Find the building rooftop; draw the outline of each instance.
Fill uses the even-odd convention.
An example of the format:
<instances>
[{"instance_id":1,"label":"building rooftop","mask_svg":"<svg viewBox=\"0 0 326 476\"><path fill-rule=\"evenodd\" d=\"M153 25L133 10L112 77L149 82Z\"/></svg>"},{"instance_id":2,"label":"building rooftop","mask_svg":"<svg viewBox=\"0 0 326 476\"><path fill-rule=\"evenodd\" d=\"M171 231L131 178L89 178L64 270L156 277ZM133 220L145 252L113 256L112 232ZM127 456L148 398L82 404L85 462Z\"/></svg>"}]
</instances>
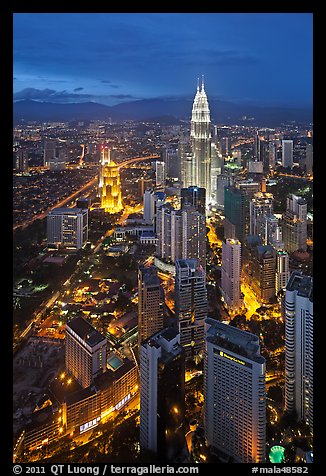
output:
<instances>
[{"instance_id":1,"label":"building rooftop","mask_svg":"<svg viewBox=\"0 0 326 476\"><path fill-rule=\"evenodd\" d=\"M261 364L265 363L265 359L260 354L259 337L253 334L215 320L216 319L207 318L204 323L210 326L206 332L206 341L222 347L234 353L242 356Z\"/></svg>"},{"instance_id":2,"label":"building rooftop","mask_svg":"<svg viewBox=\"0 0 326 476\"><path fill-rule=\"evenodd\" d=\"M93 347L103 341L106 341L106 338L100 333L90 324L82 317L78 316L66 324L66 332L70 328L87 344L91 347Z\"/></svg>"},{"instance_id":3,"label":"building rooftop","mask_svg":"<svg viewBox=\"0 0 326 476\"><path fill-rule=\"evenodd\" d=\"M291 291L297 291L297 295L308 298L313 302L313 278L309 276L304 275L298 271L293 271L286 287L286 290Z\"/></svg>"},{"instance_id":4,"label":"building rooftop","mask_svg":"<svg viewBox=\"0 0 326 476\"><path fill-rule=\"evenodd\" d=\"M85 209L81 208L75 208L63 207L61 208L55 208L49 212L49 215L58 215L67 214L72 215L79 214L84 212L85 214Z\"/></svg>"}]
</instances>

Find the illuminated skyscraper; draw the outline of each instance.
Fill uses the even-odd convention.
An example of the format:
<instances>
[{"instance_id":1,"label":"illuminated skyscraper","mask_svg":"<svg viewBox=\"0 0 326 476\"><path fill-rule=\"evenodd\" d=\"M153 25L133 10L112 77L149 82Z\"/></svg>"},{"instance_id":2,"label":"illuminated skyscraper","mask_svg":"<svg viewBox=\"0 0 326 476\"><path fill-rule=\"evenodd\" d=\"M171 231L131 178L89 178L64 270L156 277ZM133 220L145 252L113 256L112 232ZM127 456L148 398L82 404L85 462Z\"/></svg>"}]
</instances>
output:
<instances>
[{"instance_id":1,"label":"illuminated skyscraper","mask_svg":"<svg viewBox=\"0 0 326 476\"><path fill-rule=\"evenodd\" d=\"M239 311L243 305L240 286L241 282L241 244L240 240L227 238L222 243L222 258L221 281L221 291L225 302L228 308L232 311Z\"/></svg>"},{"instance_id":2,"label":"illuminated skyscraper","mask_svg":"<svg viewBox=\"0 0 326 476\"><path fill-rule=\"evenodd\" d=\"M282 140L282 166L285 167L293 167L293 140Z\"/></svg>"},{"instance_id":3,"label":"illuminated skyscraper","mask_svg":"<svg viewBox=\"0 0 326 476\"><path fill-rule=\"evenodd\" d=\"M175 292L175 311L178 321L180 336L180 344L184 347L186 354L186 358L195 358L198 353L203 350L204 340L204 322L207 316L207 301L206 274L202 267L197 265L197 259L182 259L176 261Z\"/></svg>"},{"instance_id":4,"label":"illuminated skyscraper","mask_svg":"<svg viewBox=\"0 0 326 476\"><path fill-rule=\"evenodd\" d=\"M101 199L101 207L107 212L112 214L121 211L123 207L122 204L120 177L119 168L115 162L110 159L110 149L106 146L102 146L101 151L101 158L99 180L99 195Z\"/></svg>"},{"instance_id":5,"label":"illuminated skyscraper","mask_svg":"<svg viewBox=\"0 0 326 476\"><path fill-rule=\"evenodd\" d=\"M140 265L138 272L138 335L139 349L142 342L163 328L163 314L164 292L159 280L156 267L152 266L147 267Z\"/></svg>"},{"instance_id":6,"label":"illuminated skyscraper","mask_svg":"<svg viewBox=\"0 0 326 476\"><path fill-rule=\"evenodd\" d=\"M141 346L140 355L140 446L142 451L150 450L155 453L160 462L173 462L177 458L183 456L185 445L184 429L185 415L185 368L184 351L180 344L180 336L177 330L170 328L165 328L144 341Z\"/></svg>"},{"instance_id":7,"label":"illuminated skyscraper","mask_svg":"<svg viewBox=\"0 0 326 476\"><path fill-rule=\"evenodd\" d=\"M295 412L300 420L304 420L312 429L313 421L313 367L314 363L313 354L313 280L310 276L306 276L298 271L294 271L291 276L286 287L285 304L285 410L290 413Z\"/></svg>"},{"instance_id":8,"label":"illuminated skyscraper","mask_svg":"<svg viewBox=\"0 0 326 476\"><path fill-rule=\"evenodd\" d=\"M191 185L201 187L206 189L206 194L207 206L211 201L211 142L210 119L210 112L207 97L204 88L204 82L202 81L201 91L198 83L197 87L197 91L195 96L192 110L191 127L190 135L192 152L193 157L191 171L191 180L183 184L184 186Z\"/></svg>"},{"instance_id":9,"label":"illuminated skyscraper","mask_svg":"<svg viewBox=\"0 0 326 476\"><path fill-rule=\"evenodd\" d=\"M205 430L205 436L208 444L223 453L230 462L243 463L261 463L265 462L266 430L266 407L265 360L260 354L260 348L258 336L212 319L208 318L205 322L206 331L204 365Z\"/></svg>"},{"instance_id":10,"label":"illuminated skyscraper","mask_svg":"<svg viewBox=\"0 0 326 476\"><path fill-rule=\"evenodd\" d=\"M73 375L84 389L90 386L95 376L106 371L106 357L107 341L105 337L101 334L82 317L76 317L66 324L65 362L67 371Z\"/></svg>"}]
</instances>

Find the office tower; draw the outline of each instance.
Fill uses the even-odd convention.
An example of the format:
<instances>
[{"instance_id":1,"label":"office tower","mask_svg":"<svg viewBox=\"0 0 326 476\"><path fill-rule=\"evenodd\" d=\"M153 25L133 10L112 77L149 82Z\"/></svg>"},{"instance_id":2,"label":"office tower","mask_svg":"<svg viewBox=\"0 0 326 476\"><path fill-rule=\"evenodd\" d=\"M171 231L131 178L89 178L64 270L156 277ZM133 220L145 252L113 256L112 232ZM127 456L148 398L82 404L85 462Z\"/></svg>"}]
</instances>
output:
<instances>
[{"instance_id":1,"label":"office tower","mask_svg":"<svg viewBox=\"0 0 326 476\"><path fill-rule=\"evenodd\" d=\"M251 284L254 292L258 299L263 303L268 304L275 296L275 285L276 263L276 253L273 247L269 245L257 245L253 255L253 260L251 264L252 268L252 280Z\"/></svg>"},{"instance_id":2,"label":"office tower","mask_svg":"<svg viewBox=\"0 0 326 476\"><path fill-rule=\"evenodd\" d=\"M282 140L282 166L285 167L293 167L293 140Z\"/></svg>"},{"instance_id":3,"label":"office tower","mask_svg":"<svg viewBox=\"0 0 326 476\"><path fill-rule=\"evenodd\" d=\"M110 149L106 146L101 146L101 157L99 177L99 190L101 201L101 208L105 210L105 212L112 214L120 212L123 208L122 202L120 178L119 168L115 162L110 157Z\"/></svg>"},{"instance_id":4,"label":"office tower","mask_svg":"<svg viewBox=\"0 0 326 476\"><path fill-rule=\"evenodd\" d=\"M270 141L269 144L269 168L272 172L273 171L277 162L277 148L276 144L272 141Z\"/></svg>"},{"instance_id":5,"label":"office tower","mask_svg":"<svg viewBox=\"0 0 326 476\"><path fill-rule=\"evenodd\" d=\"M308 175L312 175L313 171L313 144L309 143L307 143L306 148L306 161L305 159L306 165L306 174Z\"/></svg>"},{"instance_id":6,"label":"office tower","mask_svg":"<svg viewBox=\"0 0 326 476\"><path fill-rule=\"evenodd\" d=\"M206 189L206 205L207 207L211 200L210 188L211 176L211 143L210 120L210 112L206 94L204 88L204 82L202 81L201 91L198 83L197 87L197 91L195 96L192 110L191 127L190 135L193 158L192 179L190 185L194 185Z\"/></svg>"},{"instance_id":7,"label":"office tower","mask_svg":"<svg viewBox=\"0 0 326 476\"><path fill-rule=\"evenodd\" d=\"M151 179L150 178L142 177L138 180L138 195L141 200L143 200L144 194L146 190L153 187L153 183Z\"/></svg>"},{"instance_id":8,"label":"office tower","mask_svg":"<svg viewBox=\"0 0 326 476\"><path fill-rule=\"evenodd\" d=\"M76 317L66 324L65 359L66 368L80 384L84 389L90 386L95 376L106 371L106 353L107 343L106 338L102 335L82 317Z\"/></svg>"},{"instance_id":9,"label":"office tower","mask_svg":"<svg viewBox=\"0 0 326 476\"><path fill-rule=\"evenodd\" d=\"M85 245L88 239L88 210L79 208L57 208L50 211L47 218L47 241L48 247L71 249L80 249Z\"/></svg>"},{"instance_id":10,"label":"office tower","mask_svg":"<svg viewBox=\"0 0 326 476\"><path fill-rule=\"evenodd\" d=\"M221 281L221 292L225 303L228 309L232 312L239 312L243 305L243 302L241 292L241 244L239 240L226 238L222 243L222 258Z\"/></svg>"},{"instance_id":11,"label":"office tower","mask_svg":"<svg viewBox=\"0 0 326 476\"><path fill-rule=\"evenodd\" d=\"M313 430L313 281L312 277L303 275L301 272L294 271L291 275L288 283L286 287L285 304L285 410L290 413L295 412L300 420L305 421Z\"/></svg>"},{"instance_id":12,"label":"office tower","mask_svg":"<svg viewBox=\"0 0 326 476\"><path fill-rule=\"evenodd\" d=\"M263 218L263 233L262 238L263 244L269 244L274 246L274 242L277 246L281 242L282 236L281 228L279 224L279 219L273 214L269 215L265 215ZM284 248L283 244L281 248Z\"/></svg>"},{"instance_id":13,"label":"office tower","mask_svg":"<svg viewBox=\"0 0 326 476\"><path fill-rule=\"evenodd\" d=\"M251 198L253 198L254 194L260 191L261 191L261 186L260 181L251 179L250 177L249 179L236 179L235 184L236 188L243 191L245 194L247 198L247 203L249 202Z\"/></svg>"},{"instance_id":14,"label":"office tower","mask_svg":"<svg viewBox=\"0 0 326 476\"><path fill-rule=\"evenodd\" d=\"M188 205L196 208L197 211L205 215L206 211L205 202L206 191L204 188L200 188L195 186L189 186L191 187L181 189L181 209Z\"/></svg>"},{"instance_id":15,"label":"office tower","mask_svg":"<svg viewBox=\"0 0 326 476\"><path fill-rule=\"evenodd\" d=\"M231 180L229 176L222 174L217 177L216 201L216 208L220 210L224 210L224 199L225 187L229 186L231 184Z\"/></svg>"},{"instance_id":16,"label":"office tower","mask_svg":"<svg viewBox=\"0 0 326 476\"><path fill-rule=\"evenodd\" d=\"M265 360L260 354L260 348L258 336L212 319L208 318L206 324L204 367L205 430L206 440L209 446L222 452L230 462L243 463L265 463L266 427L266 398L265 375Z\"/></svg>"},{"instance_id":17,"label":"office tower","mask_svg":"<svg viewBox=\"0 0 326 476\"><path fill-rule=\"evenodd\" d=\"M163 315L164 293L157 274L157 270L155 266L146 267L141 264L138 271L138 339L139 349L142 342L163 328Z\"/></svg>"},{"instance_id":18,"label":"office tower","mask_svg":"<svg viewBox=\"0 0 326 476\"><path fill-rule=\"evenodd\" d=\"M185 189L195 184L192 182L193 178L192 169L193 171L193 157L190 140L189 138L182 134L179 140L177 152L178 156L178 159L180 163L180 177L182 185Z\"/></svg>"},{"instance_id":19,"label":"office tower","mask_svg":"<svg viewBox=\"0 0 326 476\"><path fill-rule=\"evenodd\" d=\"M204 322L207 316L207 302L206 275L202 267L197 265L197 259L182 259L176 261L175 290L175 311L178 322L180 335L180 344L184 347L186 354L186 358L195 358L203 348L204 338Z\"/></svg>"},{"instance_id":20,"label":"office tower","mask_svg":"<svg viewBox=\"0 0 326 476\"><path fill-rule=\"evenodd\" d=\"M261 161L261 138L258 131L256 131L256 133L254 137L254 152L253 157L254 161L259 162Z\"/></svg>"},{"instance_id":21,"label":"office tower","mask_svg":"<svg viewBox=\"0 0 326 476\"><path fill-rule=\"evenodd\" d=\"M306 251L307 247L307 203L305 199L290 193L287 198L287 206L286 211L282 216L282 227L285 250L291 253L298 250L302 250Z\"/></svg>"},{"instance_id":22,"label":"office tower","mask_svg":"<svg viewBox=\"0 0 326 476\"><path fill-rule=\"evenodd\" d=\"M165 328L147 339L142 343L140 353L140 444L141 450L149 450L155 453L160 462L175 462L182 453L185 446L184 430L185 410L185 368L184 351L180 344L180 336L176 330L171 328Z\"/></svg>"},{"instance_id":23,"label":"office tower","mask_svg":"<svg viewBox=\"0 0 326 476\"><path fill-rule=\"evenodd\" d=\"M212 204L216 205L217 183L217 177L222 174L223 170L223 160L222 155L219 150L219 142L218 135L217 126L214 126L213 132L213 136L211 144L211 200Z\"/></svg>"},{"instance_id":24,"label":"office tower","mask_svg":"<svg viewBox=\"0 0 326 476\"><path fill-rule=\"evenodd\" d=\"M164 161L156 161L155 163L156 183L156 187L159 188L165 188L166 174L166 166Z\"/></svg>"},{"instance_id":25,"label":"office tower","mask_svg":"<svg viewBox=\"0 0 326 476\"><path fill-rule=\"evenodd\" d=\"M181 221L182 229L182 258L186 259L191 258L196 258L199 266L200 264L206 271L206 219L205 215L197 211L195 207L185 205L181 210L182 222ZM173 236L172 232L170 236Z\"/></svg>"},{"instance_id":26,"label":"office tower","mask_svg":"<svg viewBox=\"0 0 326 476\"><path fill-rule=\"evenodd\" d=\"M174 263L176 259L182 258L182 218L181 211L176 209L169 203L160 206L157 210L156 219L156 230L158 241L156 251L156 255L161 259L166 262Z\"/></svg>"},{"instance_id":27,"label":"office tower","mask_svg":"<svg viewBox=\"0 0 326 476\"><path fill-rule=\"evenodd\" d=\"M155 207L154 206L154 193L153 189L146 189L144 193L143 203L144 203L143 213L143 217L145 224L147 224L152 225L154 220Z\"/></svg>"},{"instance_id":28,"label":"office tower","mask_svg":"<svg viewBox=\"0 0 326 476\"><path fill-rule=\"evenodd\" d=\"M50 159L54 158L56 155L56 141L54 140L45 140L44 143L44 149L43 154L44 166L49 166Z\"/></svg>"},{"instance_id":29,"label":"office tower","mask_svg":"<svg viewBox=\"0 0 326 476\"><path fill-rule=\"evenodd\" d=\"M163 148L163 160L165 164L166 175L171 178L177 179L181 180L181 162L180 158L178 154L178 150L175 146L169 145L169 146ZM189 144L189 139L188 142Z\"/></svg>"},{"instance_id":30,"label":"office tower","mask_svg":"<svg viewBox=\"0 0 326 476\"><path fill-rule=\"evenodd\" d=\"M290 275L289 266L289 256L287 252L282 250L276 250L276 260L275 291L277 295L281 291L285 291Z\"/></svg>"},{"instance_id":31,"label":"office tower","mask_svg":"<svg viewBox=\"0 0 326 476\"><path fill-rule=\"evenodd\" d=\"M16 156L15 167L18 172L24 172L28 171L28 154L26 149L18 149L16 153Z\"/></svg>"},{"instance_id":32,"label":"office tower","mask_svg":"<svg viewBox=\"0 0 326 476\"><path fill-rule=\"evenodd\" d=\"M240 240L242 244L245 236L246 214L246 195L242 190L238 189L234 186L228 186L224 188L224 214L225 218L224 223L224 238L232 238Z\"/></svg>"},{"instance_id":33,"label":"office tower","mask_svg":"<svg viewBox=\"0 0 326 476\"><path fill-rule=\"evenodd\" d=\"M166 196L164 192L160 191L156 191L155 193L154 191L154 216L153 220L154 226L154 231L156 234L157 230L156 228L157 218L157 211L161 206L165 204Z\"/></svg>"},{"instance_id":34,"label":"office tower","mask_svg":"<svg viewBox=\"0 0 326 476\"><path fill-rule=\"evenodd\" d=\"M264 234L264 224L265 217L273 214L273 195L269 193L257 192L250 201L249 206L249 234L254 235L259 235L263 240Z\"/></svg>"},{"instance_id":35,"label":"office tower","mask_svg":"<svg viewBox=\"0 0 326 476\"><path fill-rule=\"evenodd\" d=\"M197 258L199 263L206 269L206 220L205 215L197 211L195 207L185 205L183 209L177 210L170 204L165 204L157 209L156 229L158 241L157 246L156 253L159 258L166 262L175 263L177 259L186 258Z\"/></svg>"}]
</instances>

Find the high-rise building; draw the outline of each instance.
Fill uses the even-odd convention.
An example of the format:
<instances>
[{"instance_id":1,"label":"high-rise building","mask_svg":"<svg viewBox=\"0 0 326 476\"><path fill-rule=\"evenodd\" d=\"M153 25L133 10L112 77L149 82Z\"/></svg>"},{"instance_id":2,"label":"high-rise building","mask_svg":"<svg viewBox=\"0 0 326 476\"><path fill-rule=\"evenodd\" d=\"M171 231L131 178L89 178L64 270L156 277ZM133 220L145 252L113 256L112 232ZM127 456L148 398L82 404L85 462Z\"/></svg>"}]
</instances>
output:
<instances>
[{"instance_id":1,"label":"high-rise building","mask_svg":"<svg viewBox=\"0 0 326 476\"><path fill-rule=\"evenodd\" d=\"M259 235L263 240L265 232L265 217L273 214L273 196L271 193L257 192L250 201L249 208L249 221L250 219L249 228L249 235Z\"/></svg>"},{"instance_id":2,"label":"high-rise building","mask_svg":"<svg viewBox=\"0 0 326 476\"><path fill-rule=\"evenodd\" d=\"M286 211L282 217L282 227L285 250L291 253L298 250L302 250L306 251L307 247L307 203L305 199L290 193L287 198L287 204Z\"/></svg>"},{"instance_id":3,"label":"high-rise building","mask_svg":"<svg viewBox=\"0 0 326 476\"><path fill-rule=\"evenodd\" d=\"M67 371L72 374L74 378L78 381L83 388L89 387L95 377L101 373L106 371L106 358L107 342L106 338L102 335L82 317L77 317L66 323L65 358L65 363Z\"/></svg>"},{"instance_id":4,"label":"high-rise building","mask_svg":"<svg viewBox=\"0 0 326 476\"><path fill-rule=\"evenodd\" d=\"M105 210L105 212L112 214L120 212L123 207L122 202L120 178L119 166L110 158L110 149L106 146L101 145L101 157L99 177L99 192L101 199L101 208Z\"/></svg>"},{"instance_id":5,"label":"high-rise building","mask_svg":"<svg viewBox=\"0 0 326 476\"><path fill-rule=\"evenodd\" d=\"M156 214L156 230L158 241L156 251L157 256L165 262L175 263L176 259L182 258L182 218L181 211L175 209L169 202L159 207Z\"/></svg>"},{"instance_id":6,"label":"high-rise building","mask_svg":"<svg viewBox=\"0 0 326 476\"><path fill-rule=\"evenodd\" d=\"M194 207L185 204L181 210L177 210L169 203L163 205L157 209L156 228L158 242L156 252L157 256L167 262L175 263L177 259L186 258L197 258L200 264L206 269L206 217Z\"/></svg>"},{"instance_id":7,"label":"high-rise building","mask_svg":"<svg viewBox=\"0 0 326 476\"><path fill-rule=\"evenodd\" d=\"M181 189L181 209L182 209L189 205L190 206L195 207L197 211L204 215L206 214L206 208L205 203L206 191L204 188L200 188L195 186L189 186L191 187Z\"/></svg>"},{"instance_id":8,"label":"high-rise building","mask_svg":"<svg viewBox=\"0 0 326 476\"><path fill-rule=\"evenodd\" d=\"M21 148L17 150L16 154L16 158L15 167L17 171L22 172L26 172L28 169L28 154L26 149L23 149Z\"/></svg>"},{"instance_id":9,"label":"high-rise building","mask_svg":"<svg viewBox=\"0 0 326 476\"><path fill-rule=\"evenodd\" d=\"M152 189L146 189L144 193L143 204L144 202L143 213L143 217L145 224L149 224L152 225L154 220L154 214L155 210L154 203L154 190Z\"/></svg>"},{"instance_id":10,"label":"high-rise building","mask_svg":"<svg viewBox=\"0 0 326 476\"><path fill-rule=\"evenodd\" d=\"M209 318L206 323L204 366L205 431L206 440L209 446L225 455L225 459L231 462L242 463L265 463L266 427L266 409L265 360L260 354L260 348L258 336Z\"/></svg>"},{"instance_id":11,"label":"high-rise building","mask_svg":"<svg viewBox=\"0 0 326 476\"><path fill-rule=\"evenodd\" d=\"M220 210L224 210L224 201L225 187L230 186L231 182L231 178L227 175L223 174L218 176L217 177L216 200L216 208Z\"/></svg>"},{"instance_id":12,"label":"high-rise building","mask_svg":"<svg viewBox=\"0 0 326 476\"><path fill-rule=\"evenodd\" d=\"M48 247L71 249L80 249L85 245L88 239L88 209L74 208L55 208L48 213L47 222L47 241Z\"/></svg>"},{"instance_id":13,"label":"high-rise building","mask_svg":"<svg viewBox=\"0 0 326 476\"><path fill-rule=\"evenodd\" d=\"M284 245L282 241L282 232L281 227L279 223L279 219L273 214L269 215L263 217L264 222L263 229L263 233L262 238L263 244L270 244L275 248L284 249Z\"/></svg>"},{"instance_id":14,"label":"high-rise building","mask_svg":"<svg viewBox=\"0 0 326 476\"><path fill-rule=\"evenodd\" d=\"M179 140L178 147L177 151L180 164L180 177L183 188L187 188L194 185L192 181L193 159L193 155L192 153L190 139L182 134Z\"/></svg>"},{"instance_id":15,"label":"high-rise building","mask_svg":"<svg viewBox=\"0 0 326 476\"><path fill-rule=\"evenodd\" d=\"M180 335L180 344L184 347L186 354L186 358L195 358L198 353L203 350L204 338L204 322L207 316L207 301L206 274L202 267L197 265L197 259L182 259L176 261L175 290L175 311L178 322Z\"/></svg>"},{"instance_id":16,"label":"high-rise building","mask_svg":"<svg viewBox=\"0 0 326 476\"><path fill-rule=\"evenodd\" d=\"M164 147L163 152L163 160L165 164L166 175L171 178L177 179L181 180L181 161L179 156L178 155L179 147L177 150L175 146L169 144L167 147Z\"/></svg>"},{"instance_id":17,"label":"high-rise building","mask_svg":"<svg viewBox=\"0 0 326 476\"><path fill-rule=\"evenodd\" d=\"M156 187L164 189L165 188L166 176L166 165L164 161L156 161L155 163L156 183Z\"/></svg>"},{"instance_id":18,"label":"high-rise building","mask_svg":"<svg viewBox=\"0 0 326 476\"><path fill-rule=\"evenodd\" d=\"M197 259L199 265L201 265L205 271L206 269L206 219L205 215L199 212L195 207L189 206L185 206L181 210L182 223L181 221L182 229L182 258L186 259L191 258Z\"/></svg>"},{"instance_id":19,"label":"high-rise building","mask_svg":"<svg viewBox=\"0 0 326 476\"><path fill-rule=\"evenodd\" d=\"M151 179L147 177L140 177L138 181L138 195L141 200L143 200L144 194L147 188L148 189L149 189L153 187L153 184L152 179Z\"/></svg>"},{"instance_id":20,"label":"high-rise building","mask_svg":"<svg viewBox=\"0 0 326 476\"><path fill-rule=\"evenodd\" d=\"M271 302L271 299L275 297L275 286L276 264L276 254L274 248L269 245L258 245L255 249L251 266L252 268L252 288L257 297L261 302L267 304Z\"/></svg>"},{"instance_id":21,"label":"high-rise building","mask_svg":"<svg viewBox=\"0 0 326 476\"><path fill-rule=\"evenodd\" d=\"M289 264L289 256L287 252L283 250L276 250L276 260L275 289L276 295L281 291L285 291L290 275Z\"/></svg>"},{"instance_id":22,"label":"high-rise building","mask_svg":"<svg viewBox=\"0 0 326 476\"><path fill-rule=\"evenodd\" d=\"M277 146L275 142L271 141L269 143L268 154L269 152L269 169L273 171L277 162Z\"/></svg>"},{"instance_id":23,"label":"high-rise building","mask_svg":"<svg viewBox=\"0 0 326 476\"><path fill-rule=\"evenodd\" d=\"M282 140L282 166L285 167L293 167L293 140Z\"/></svg>"},{"instance_id":24,"label":"high-rise building","mask_svg":"<svg viewBox=\"0 0 326 476\"><path fill-rule=\"evenodd\" d=\"M202 81L201 90L198 83L192 110L191 127L190 135L192 152L193 155L192 178L189 185L193 185L206 189L206 206L210 203L211 199L210 187L211 177L211 143L210 120L210 112L207 97L204 88L204 82Z\"/></svg>"},{"instance_id":25,"label":"high-rise building","mask_svg":"<svg viewBox=\"0 0 326 476\"><path fill-rule=\"evenodd\" d=\"M176 330L171 328L165 328L147 339L142 343L140 353L140 446L142 451L149 450L155 453L160 462L175 462L183 452L185 445L184 431L185 409L185 368L184 351L180 344L180 336Z\"/></svg>"},{"instance_id":26,"label":"high-rise building","mask_svg":"<svg viewBox=\"0 0 326 476\"><path fill-rule=\"evenodd\" d=\"M222 258L221 281L221 292L225 303L228 309L232 312L239 312L243 305L243 302L241 292L241 244L240 240L227 238L222 243Z\"/></svg>"},{"instance_id":27,"label":"high-rise building","mask_svg":"<svg viewBox=\"0 0 326 476\"><path fill-rule=\"evenodd\" d=\"M313 171L313 144L309 143L306 146L306 169L306 174L308 175L312 175Z\"/></svg>"},{"instance_id":28,"label":"high-rise building","mask_svg":"<svg viewBox=\"0 0 326 476\"><path fill-rule=\"evenodd\" d=\"M44 147L43 156L44 166L49 166L50 159L54 159L52 158L56 157L56 141L54 140L45 140L44 143Z\"/></svg>"},{"instance_id":29,"label":"high-rise building","mask_svg":"<svg viewBox=\"0 0 326 476\"><path fill-rule=\"evenodd\" d=\"M240 240L243 243L245 235L246 215L246 195L242 190L238 189L234 186L228 186L224 188L224 214L225 218L224 223L224 238L232 238Z\"/></svg>"},{"instance_id":30,"label":"high-rise building","mask_svg":"<svg viewBox=\"0 0 326 476\"><path fill-rule=\"evenodd\" d=\"M164 293L157 274L157 270L155 266L146 267L141 265L138 271L138 339L139 349L142 342L163 328L163 315Z\"/></svg>"},{"instance_id":31,"label":"high-rise building","mask_svg":"<svg viewBox=\"0 0 326 476\"><path fill-rule=\"evenodd\" d=\"M290 413L296 413L298 418L304 421L313 429L313 280L310 276L306 276L295 270L291 275L286 287L285 304L285 410Z\"/></svg>"}]
</instances>

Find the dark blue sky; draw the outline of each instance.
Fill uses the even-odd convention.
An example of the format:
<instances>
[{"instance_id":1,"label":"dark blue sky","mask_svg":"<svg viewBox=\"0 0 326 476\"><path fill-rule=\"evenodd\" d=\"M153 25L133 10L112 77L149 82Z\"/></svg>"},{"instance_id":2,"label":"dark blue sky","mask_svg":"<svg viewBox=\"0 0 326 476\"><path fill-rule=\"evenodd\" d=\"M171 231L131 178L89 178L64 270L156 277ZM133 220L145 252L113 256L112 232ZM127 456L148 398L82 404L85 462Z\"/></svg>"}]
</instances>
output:
<instances>
[{"instance_id":1,"label":"dark blue sky","mask_svg":"<svg viewBox=\"0 0 326 476\"><path fill-rule=\"evenodd\" d=\"M38 13L16 14L14 16L14 100L29 98L54 102L74 102L95 101L110 105L129 100L167 96L193 98L198 76L205 75L205 87L208 97L235 102L245 101L254 104L303 106L312 105L312 87L313 19L310 13L104 13Z\"/></svg>"}]
</instances>

